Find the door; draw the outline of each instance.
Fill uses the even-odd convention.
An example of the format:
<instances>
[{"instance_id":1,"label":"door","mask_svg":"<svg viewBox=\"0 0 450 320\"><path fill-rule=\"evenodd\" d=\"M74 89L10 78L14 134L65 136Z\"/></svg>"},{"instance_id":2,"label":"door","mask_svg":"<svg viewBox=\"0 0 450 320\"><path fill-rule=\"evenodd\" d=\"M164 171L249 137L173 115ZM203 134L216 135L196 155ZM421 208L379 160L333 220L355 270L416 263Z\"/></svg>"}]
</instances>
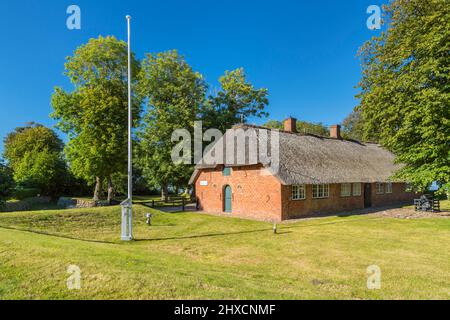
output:
<instances>
[{"instance_id":1,"label":"door","mask_svg":"<svg viewBox=\"0 0 450 320\"><path fill-rule=\"evenodd\" d=\"M230 186L226 186L224 189L224 212L231 213L232 213L232 190Z\"/></svg>"},{"instance_id":2,"label":"door","mask_svg":"<svg viewBox=\"0 0 450 320\"><path fill-rule=\"evenodd\" d=\"M365 208L369 208L372 207L372 185L370 184L365 184L364 187L364 206Z\"/></svg>"}]
</instances>

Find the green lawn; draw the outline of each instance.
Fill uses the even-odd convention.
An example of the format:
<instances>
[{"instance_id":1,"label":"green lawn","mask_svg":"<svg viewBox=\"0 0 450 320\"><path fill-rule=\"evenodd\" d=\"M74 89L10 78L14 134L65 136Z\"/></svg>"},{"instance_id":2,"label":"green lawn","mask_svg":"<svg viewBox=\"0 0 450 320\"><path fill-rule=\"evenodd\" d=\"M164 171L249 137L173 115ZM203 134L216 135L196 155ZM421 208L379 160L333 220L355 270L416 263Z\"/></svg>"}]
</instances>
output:
<instances>
[{"instance_id":1,"label":"green lawn","mask_svg":"<svg viewBox=\"0 0 450 320\"><path fill-rule=\"evenodd\" d=\"M135 209L135 235L138 240L131 243L119 243L120 211L118 207L0 214L0 299L246 299L450 299L450 218L407 220L362 216L326 218L279 225L279 235L273 235L272 225L266 223L188 213L170 214L154 211L154 224L151 228L145 225L144 213L152 210L136 204ZM78 265L82 272L82 290L70 292L66 286L68 265ZM368 291L366 270L369 265L378 265L382 270L382 290Z\"/></svg>"},{"instance_id":2,"label":"green lawn","mask_svg":"<svg viewBox=\"0 0 450 320\"><path fill-rule=\"evenodd\" d=\"M441 210L446 211L450 211L450 200L444 200L446 201L441 201Z\"/></svg>"}]
</instances>

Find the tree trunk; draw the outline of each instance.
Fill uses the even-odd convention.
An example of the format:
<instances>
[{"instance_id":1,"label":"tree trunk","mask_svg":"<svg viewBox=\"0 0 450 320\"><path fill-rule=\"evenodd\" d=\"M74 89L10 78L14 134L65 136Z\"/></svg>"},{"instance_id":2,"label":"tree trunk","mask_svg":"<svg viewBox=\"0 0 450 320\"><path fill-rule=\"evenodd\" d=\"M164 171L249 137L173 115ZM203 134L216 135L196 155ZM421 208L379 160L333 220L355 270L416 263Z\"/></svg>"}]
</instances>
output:
<instances>
[{"instance_id":1,"label":"tree trunk","mask_svg":"<svg viewBox=\"0 0 450 320\"><path fill-rule=\"evenodd\" d=\"M100 177L96 177L96 182L94 194L93 200L95 201L99 201L100 199L101 192L102 186L102 179Z\"/></svg>"},{"instance_id":2,"label":"tree trunk","mask_svg":"<svg viewBox=\"0 0 450 320\"><path fill-rule=\"evenodd\" d=\"M189 191L191 191L190 186L187 186L185 190L186 190L186 195L190 195L190 199L193 200L196 198L196 194L195 185L192 189L192 192Z\"/></svg>"},{"instance_id":3,"label":"tree trunk","mask_svg":"<svg viewBox=\"0 0 450 320\"><path fill-rule=\"evenodd\" d=\"M166 204L168 201L168 188L167 184L163 184L161 187L161 200L165 202Z\"/></svg>"},{"instance_id":4,"label":"tree trunk","mask_svg":"<svg viewBox=\"0 0 450 320\"><path fill-rule=\"evenodd\" d=\"M113 200L115 196L115 194L111 177L109 176L107 180L108 184L108 196L107 201L109 205L111 205Z\"/></svg>"}]
</instances>

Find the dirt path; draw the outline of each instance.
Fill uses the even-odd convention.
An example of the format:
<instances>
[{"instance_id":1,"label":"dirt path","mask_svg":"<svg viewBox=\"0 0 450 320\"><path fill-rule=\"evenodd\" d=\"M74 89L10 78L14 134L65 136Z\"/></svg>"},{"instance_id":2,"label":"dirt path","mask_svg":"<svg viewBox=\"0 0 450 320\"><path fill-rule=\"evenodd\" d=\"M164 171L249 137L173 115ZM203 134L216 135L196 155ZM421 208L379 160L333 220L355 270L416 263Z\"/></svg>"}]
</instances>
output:
<instances>
[{"instance_id":1,"label":"dirt path","mask_svg":"<svg viewBox=\"0 0 450 320\"><path fill-rule=\"evenodd\" d=\"M413 209L409 208L395 208L391 209L382 209L377 212L369 213L370 216L389 217L401 219L412 219L435 218L450 218L450 212L417 212Z\"/></svg>"}]
</instances>

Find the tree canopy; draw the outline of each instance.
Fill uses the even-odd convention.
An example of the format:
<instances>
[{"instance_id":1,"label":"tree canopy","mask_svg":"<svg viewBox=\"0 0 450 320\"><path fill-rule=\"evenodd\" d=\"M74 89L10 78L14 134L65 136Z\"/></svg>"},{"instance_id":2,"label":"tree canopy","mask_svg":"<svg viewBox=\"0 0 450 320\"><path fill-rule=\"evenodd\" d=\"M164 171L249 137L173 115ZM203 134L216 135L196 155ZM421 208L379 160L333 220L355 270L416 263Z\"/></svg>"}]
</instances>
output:
<instances>
[{"instance_id":1,"label":"tree canopy","mask_svg":"<svg viewBox=\"0 0 450 320\"><path fill-rule=\"evenodd\" d=\"M143 119L143 127L140 133L139 155L139 164L145 177L150 185L161 187L163 200L167 200L167 189L168 185L177 186L187 185L193 168L178 163L174 163L172 159L172 151L176 144L172 139L172 135L176 129L186 129L193 135L194 127L194 122L198 119L198 115L205 96L206 85L201 75L193 70L175 50L162 53L147 55L142 64L142 69L139 77L141 94L146 97L147 109Z\"/></svg>"},{"instance_id":2,"label":"tree canopy","mask_svg":"<svg viewBox=\"0 0 450 320\"><path fill-rule=\"evenodd\" d=\"M58 121L58 128L69 135L69 141L65 150L71 169L76 176L92 183L96 180L96 189L93 199L98 200L102 182L105 177L108 181L108 200L112 199L113 193L111 176L116 173L126 172L127 154L128 122L127 53L127 44L112 37L99 37L90 41L76 50L73 56L67 58L65 66L65 74L71 81L74 87L73 92L67 92L57 86L52 97L52 104L54 111L51 116ZM132 106L134 126L139 123L141 108L141 99L135 94L132 98ZM141 66L133 53L131 62L133 78L133 88L136 89L137 77Z\"/></svg>"},{"instance_id":3,"label":"tree canopy","mask_svg":"<svg viewBox=\"0 0 450 320\"><path fill-rule=\"evenodd\" d=\"M422 189L436 181L448 191L450 187L450 43L450 6L448 0L395 0L383 8L386 14L385 19L388 23L387 30L364 45L361 50L363 66L363 75L360 84L360 96L361 102L359 107L364 123L364 138L369 139L376 138L397 156L397 162L405 164L395 177L409 181Z\"/></svg>"},{"instance_id":4,"label":"tree canopy","mask_svg":"<svg viewBox=\"0 0 450 320\"><path fill-rule=\"evenodd\" d=\"M16 128L12 133L8 134L4 141L4 156L14 173L14 179L16 183L23 186L39 188L42 193L53 195L60 192L64 185L66 176L66 165L62 155L63 143L59 138L54 131L39 124L32 123L27 126Z\"/></svg>"},{"instance_id":5,"label":"tree canopy","mask_svg":"<svg viewBox=\"0 0 450 320\"><path fill-rule=\"evenodd\" d=\"M11 194L13 190L14 186L13 173L11 169L5 165L1 159L0 160L0 207L2 206L6 198L8 198Z\"/></svg>"},{"instance_id":6,"label":"tree canopy","mask_svg":"<svg viewBox=\"0 0 450 320\"><path fill-rule=\"evenodd\" d=\"M357 109L352 112L343 122L343 130L342 134L345 139L351 139L359 141L365 141L364 132L364 122L361 114L361 110ZM372 136L370 142L377 142L377 138Z\"/></svg>"},{"instance_id":7,"label":"tree canopy","mask_svg":"<svg viewBox=\"0 0 450 320\"><path fill-rule=\"evenodd\" d=\"M269 103L268 96L268 90L264 88L257 89L248 81L243 67L232 71L227 71L219 80L221 87L219 91L214 95L210 95L202 110L201 117L205 123L205 127L218 129L223 132L242 121L242 116L244 120L249 117L256 117L263 118L269 116L265 109Z\"/></svg>"}]
</instances>

